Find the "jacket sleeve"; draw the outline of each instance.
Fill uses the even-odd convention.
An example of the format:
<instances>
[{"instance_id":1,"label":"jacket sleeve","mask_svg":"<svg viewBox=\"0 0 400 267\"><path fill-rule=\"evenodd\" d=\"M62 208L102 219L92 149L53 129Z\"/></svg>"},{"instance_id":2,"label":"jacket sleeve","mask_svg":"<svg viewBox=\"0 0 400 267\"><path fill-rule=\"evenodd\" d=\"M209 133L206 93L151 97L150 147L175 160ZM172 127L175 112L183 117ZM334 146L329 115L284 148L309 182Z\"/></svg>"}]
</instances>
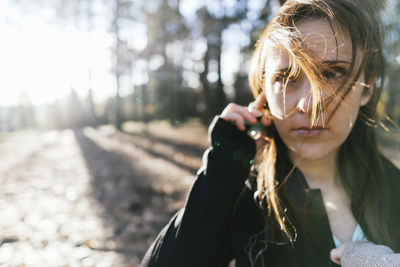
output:
<instances>
[{"instance_id":1,"label":"jacket sleeve","mask_svg":"<svg viewBox=\"0 0 400 267\"><path fill-rule=\"evenodd\" d=\"M171 266L175 267L218 266L227 266L233 256L230 250L229 238L227 232L233 208L244 185L244 181L248 175L256 150L255 142L246 133L239 130L235 126L221 118L216 117L210 126L209 131L211 146L205 153L203 157L203 164L198 172L198 176L192 188L184 208L179 211L164 228L150 247L144 257L141 266L148 267Z\"/></svg>"},{"instance_id":2,"label":"jacket sleeve","mask_svg":"<svg viewBox=\"0 0 400 267\"><path fill-rule=\"evenodd\" d=\"M389 247L381 245L376 245L372 243L364 241L359 242L353 242L348 244L343 252L341 258L341 262L343 267L372 267L376 266L389 267L393 267L400 266L400 254L395 254Z\"/></svg>"}]
</instances>

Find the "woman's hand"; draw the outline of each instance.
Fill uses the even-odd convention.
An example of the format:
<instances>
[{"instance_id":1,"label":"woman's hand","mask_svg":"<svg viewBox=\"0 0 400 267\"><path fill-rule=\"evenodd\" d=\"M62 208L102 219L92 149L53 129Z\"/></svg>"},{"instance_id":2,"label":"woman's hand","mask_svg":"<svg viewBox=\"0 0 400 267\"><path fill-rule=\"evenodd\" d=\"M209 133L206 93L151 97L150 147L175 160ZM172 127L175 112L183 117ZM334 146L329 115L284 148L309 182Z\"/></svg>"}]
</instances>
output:
<instances>
[{"instance_id":1,"label":"woman's hand","mask_svg":"<svg viewBox=\"0 0 400 267\"><path fill-rule=\"evenodd\" d=\"M244 120L253 125L257 123L257 118L262 116L260 120L261 124L266 127L270 126L272 122L265 115L262 111L261 111L266 102L264 93L262 93L254 101L250 103L248 107L242 106L232 103L227 106L221 114L220 117L230 122L235 123L239 130L244 131L246 128ZM266 130L264 130L261 135L261 136L255 139L257 148L257 150L265 144L264 138L266 135Z\"/></svg>"},{"instance_id":2,"label":"woman's hand","mask_svg":"<svg viewBox=\"0 0 400 267\"><path fill-rule=\"evenodd\" d=\"M340 246L336 248L331 250L330 253L330 257L333 262L340 265L341 263L341 256L345 248L348 244L350 242L346 242L340 245Z\"/></svg>"}]
</instances>

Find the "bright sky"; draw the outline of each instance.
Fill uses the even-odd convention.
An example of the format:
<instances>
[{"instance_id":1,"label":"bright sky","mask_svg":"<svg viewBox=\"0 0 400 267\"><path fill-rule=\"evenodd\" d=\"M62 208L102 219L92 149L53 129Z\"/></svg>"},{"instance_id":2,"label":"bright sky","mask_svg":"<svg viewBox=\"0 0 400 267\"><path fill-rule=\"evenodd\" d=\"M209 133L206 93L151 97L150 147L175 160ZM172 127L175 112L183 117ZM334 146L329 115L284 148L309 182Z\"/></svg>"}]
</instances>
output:
<instances>
[{"instance_id":1,"label":"bright sky","mask_svg":"<svg viewBox=\"0 0 400 267\"><path fill-rule=\"evenodd\" d=\"M96 88L94 97L99 101L114 93L115 81L113 77L109 72L111 56L109 50L112 41L105 30L96 29L90 33L77 31L74 27L63 27L46 23L40 16L15 14L9 6L9 1L1 0L0 5L0 33L2 37L0 44L0 106L7 106L19 104L22 95L28 95L34 104L51 103L56 99L68 95L72 87L82 96L85 96L89 87ZM17 26L12 23L7 17L19 22Z\"/></svg>"},{"instance_id":2,"label":"bright sky","mask_svg":"<svg viewBox=\"0 0 400 267\"><path fill-rule=\"evenodd\" d=\"M2 37L0 44L0 106L8 106L17 105L21 102L22 96L28 96L33 104L53 103L57 99L67 96L73 87L82 98L86 96L89 88L93 88L94 101L102 101L115 94L115 79L111 72L111 57L110 49L113 40L107 32L106 22L91 31L80 31L75 28L64 23L48 23L55 20L52 9L40 9L40 12L18 12L10 0L0 0L0 33ZM234 80L233 74L239 70L240 58L240 47L248 43L248 37L243 34L238 27L233 27L224 32L224 45L222 57L222 79L227 86L232 85ZM181 2L180 11L189 19L195 17L195 10L201 6L203 2L196 0L186 0ZM135 45L146 44L146 31L135 26L136 32L127 32L135 37ZM146 82L145 76L140 76L137 70L131 77L133 82ZM125 82L126 88L121 88L123 96L133 87ZM253 5L265 2L262 0L252 0ZM198 82L192 85L197 86Z\"/></svg>"}]
</instances>

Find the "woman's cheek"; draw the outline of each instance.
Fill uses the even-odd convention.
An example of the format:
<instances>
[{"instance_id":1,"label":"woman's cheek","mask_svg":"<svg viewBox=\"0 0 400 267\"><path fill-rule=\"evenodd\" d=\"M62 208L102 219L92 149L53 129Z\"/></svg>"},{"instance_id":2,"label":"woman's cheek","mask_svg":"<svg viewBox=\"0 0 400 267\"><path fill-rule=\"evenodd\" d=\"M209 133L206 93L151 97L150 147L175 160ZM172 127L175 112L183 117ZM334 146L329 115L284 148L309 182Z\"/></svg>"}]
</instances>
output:
<instances>
[{"instance_id":1,"label":"woman's cheek","mask_svg":"<svg viewBox=\"0 0 400 267\"><path fill-rule=\"evenodd\" d=\"M285 115L284 112L285 112L283 104L284 103L283 99L282 94L275 94L272 92L267 92L267 96L268 104L270 111L273 116L278 119L284 119Z\"/></svg>"},{"instance_id":2,"label":"woman's cheek","mask_svg":"<svg viewBox=\"0 0 400 267\"><path fill-rule=\"evenodd\" d=\"M284 117L284 112L282 108L278 106L270 105L270 111L273 117L280 120L284 119L285 115Z\"/></svg>"}]
</instances>

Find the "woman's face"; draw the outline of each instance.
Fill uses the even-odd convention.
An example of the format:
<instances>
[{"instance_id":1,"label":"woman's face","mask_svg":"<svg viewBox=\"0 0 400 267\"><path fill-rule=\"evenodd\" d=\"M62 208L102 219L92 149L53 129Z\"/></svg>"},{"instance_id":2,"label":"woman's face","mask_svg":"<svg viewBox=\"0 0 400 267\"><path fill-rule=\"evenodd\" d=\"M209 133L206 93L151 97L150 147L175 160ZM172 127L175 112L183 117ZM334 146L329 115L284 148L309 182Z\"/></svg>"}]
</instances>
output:
<instances>
[{"instance_id":1,"label":"woman's face","mask_svg":"<svg viewBox=\"0 0 400 267\"><path fill-rule=\"evenodd\" d=\"M297 27L312 53L335 70L331 72L323 72L328 81L327 88L322 89L322 98L326 100L330 98L334 100L327 106L312 128L311 123L312 97L310 89L310 82L306 75L301 73L294 79L289 80L285 93L283 89L284 76L290 67L289 57L287 53L277 48L272 48L268 51L265 75L265 92L269 107L274 119L274 124L279 134L289 150L289 154L292 160L301 159L317 160L329 156L336 156L339 148L348 136L357 118L360 106L365 105L369 100L372 90L365 90L363 74L353 88L351 83L345 85L341 90L337 90L346 79L346 75L349 71L352 55L351 41L349 35L345 32L333 32L328 21L324 19L308 19L298 23ZM355 69L357 69L361 61L361 56L357 55ZM347 96L343 95L348 91Z\"/></svg>"}]
</instances>

